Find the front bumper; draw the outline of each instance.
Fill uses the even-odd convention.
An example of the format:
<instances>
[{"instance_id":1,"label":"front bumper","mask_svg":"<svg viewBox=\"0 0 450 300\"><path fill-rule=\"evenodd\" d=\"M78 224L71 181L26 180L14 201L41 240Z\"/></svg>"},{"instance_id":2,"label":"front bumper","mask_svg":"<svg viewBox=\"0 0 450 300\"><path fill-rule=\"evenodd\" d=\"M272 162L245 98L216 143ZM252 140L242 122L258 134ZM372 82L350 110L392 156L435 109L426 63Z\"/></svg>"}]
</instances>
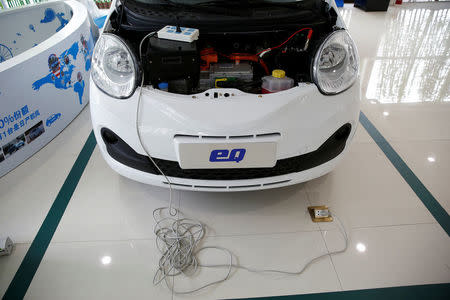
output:
<instances>
[{"instance_id":1,"label":"front bumper","mask_svg":"<svg viewBox=\"0 0 450 300\"><path fill-rule=\"evenodd\" d=\"M91 82L91 111L94 130L102 155L111 167L120 174L140 182L167 187L167 182L150 162L137 135L138 126L144 147L168 176L174 188L193 190L224 191L233 191L263 189L293 184L313 179L331 171L341 159L357 127L359 110L359 83L339 95L331 96L322 95L314 84L307 84L279 93L264 95L247 94L234 89L215 89L201 94L190 96L172 94L143 87L140 111L139 124L137 124L138 89L130 99L120 100L106 96ZM210 137L220 138L230 142L235 136L250 140L266 134L279 134L277 145L277 163L274 168L184 170L179 167L176 147L174 140L175 136L187 136L204 139L206 143ZM110 130L116 138L107 139Z\"/></svg>"}]
</instances>

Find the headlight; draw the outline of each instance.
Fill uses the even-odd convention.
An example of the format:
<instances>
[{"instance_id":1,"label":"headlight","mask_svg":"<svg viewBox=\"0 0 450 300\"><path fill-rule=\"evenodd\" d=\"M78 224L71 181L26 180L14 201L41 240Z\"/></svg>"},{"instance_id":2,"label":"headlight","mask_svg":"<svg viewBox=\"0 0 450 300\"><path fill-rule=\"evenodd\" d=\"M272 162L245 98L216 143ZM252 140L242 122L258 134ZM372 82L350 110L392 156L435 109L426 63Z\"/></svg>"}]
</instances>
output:
<instances>
[{"instance_id":1,"label":"headlight","mask_svg":"<svg viewBox=\"0 0 450 300\"><path fill-rule=\"evenodd\" d=\"M359 60L355 44L346 30L339 30L332 33L327 37L319 48L315 56L313 64L313 78L320 91L325 94L337 94L349 88L355 81L358 75L359 67Z\"/></svg>"},{"instance_id":2,"label":"headlight","mask_svg":"<svg viewBox=\"0 0 450 300\"><path fill-rule=\"evenodd\" d=\"M110 96L121 99L130 97L133 93L136 87L136 83L138 82L139 73L136 59L134 55L123 40L117 36L112 34L103 34L96 43L93 54L93 63L91 73L92 78L97 87Z\"/></svg>"}]
</instances>

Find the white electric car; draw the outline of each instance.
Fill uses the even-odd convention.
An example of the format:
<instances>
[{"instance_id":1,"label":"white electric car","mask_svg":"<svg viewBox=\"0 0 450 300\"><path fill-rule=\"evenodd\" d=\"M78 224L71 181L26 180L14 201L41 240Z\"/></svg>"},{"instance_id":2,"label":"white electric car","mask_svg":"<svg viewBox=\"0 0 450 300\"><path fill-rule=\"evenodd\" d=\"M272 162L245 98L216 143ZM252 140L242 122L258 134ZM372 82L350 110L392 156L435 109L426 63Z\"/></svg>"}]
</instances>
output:
<instances>
[{"instance_id":1,"label":"white electric car","mask_svg":"<svg viewBox=\"0 0 450 300\"><path fill-rule=\"evenodd\" d=\"M218 191L236 191L266 189L299 183L321 176L333 170L347 150L358 124L360 88L359 83L359 61L357 51L333 0L257 0L253 1L209 0L127 0L118 5L109 17L104 31L95 46L91 76L90 95L93 128L101 152L110 167L122 175L144 183L187 190Z\"/></svg>"}]
</instances>

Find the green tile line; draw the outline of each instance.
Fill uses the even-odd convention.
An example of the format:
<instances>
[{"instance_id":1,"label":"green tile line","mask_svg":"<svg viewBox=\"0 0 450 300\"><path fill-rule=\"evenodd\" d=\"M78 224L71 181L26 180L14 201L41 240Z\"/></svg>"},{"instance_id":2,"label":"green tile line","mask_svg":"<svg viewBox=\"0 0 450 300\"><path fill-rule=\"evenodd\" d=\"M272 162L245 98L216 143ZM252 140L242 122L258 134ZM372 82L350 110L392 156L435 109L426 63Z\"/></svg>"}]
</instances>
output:
<instances>
[{"instance_id":1,"label":"green tile line","mask_svg":"<svg viewBox=\"0 0 450 300\"><path fill-rule=\"evenodd\" d=\"M404 179L429 211L450 237L450 216L409 167L400 156L366 116L361 110L360 115L360 122L372 138Z\"/></svg>"},{"instance_id":2,"label":"green tile line","mask_svg":"<svg viewBox=\"0 0 450 300\"><path fill-rule=\"evenodd\" d=\"M39 266L53 236L82 175L96 145L95 137L92 130L89 136L75 162L58 194L32 243L25 256L19 268L4 295L2 300L23 299Z\"/></svg>"},{"instance_id":3,"label":"green tile line","mask_svg":"<svg viewBox=\"0 0 450 300\"><path fill-rule=\"evenodd\" d=\"M362 300L391 300L389 299L398 300L402 299L413 300L448 300L450 295L450 284L447 283L443 284L417 285L411 286L407 286L384 288L357 290L309 294L285 296L264 297L256 298L248 298L254 300ZM237 300L243 300L244 298L240 299L234 299Z\"/></svg>"}]
</instances>

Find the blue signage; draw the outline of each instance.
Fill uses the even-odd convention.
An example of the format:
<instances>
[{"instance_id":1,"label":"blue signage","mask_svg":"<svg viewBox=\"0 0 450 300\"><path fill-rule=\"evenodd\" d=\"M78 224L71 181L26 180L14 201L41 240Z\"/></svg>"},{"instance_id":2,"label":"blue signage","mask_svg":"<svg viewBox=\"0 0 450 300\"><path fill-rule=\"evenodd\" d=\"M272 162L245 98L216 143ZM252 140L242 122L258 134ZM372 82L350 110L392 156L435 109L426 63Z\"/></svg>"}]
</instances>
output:
<instances>
[{"instance_id":1,"label":"blue signage","mask_svg":"<svg viewBox=\"0 0 450 300\"><path fill-rule=\"evenodd\" d=\"M211 152L209 161L212 162L230 162L234 161L238 163L243 160L246 153L246 149L233 149L230 151L226 149L214 150Z\"/></svg>"}]
</instances>

